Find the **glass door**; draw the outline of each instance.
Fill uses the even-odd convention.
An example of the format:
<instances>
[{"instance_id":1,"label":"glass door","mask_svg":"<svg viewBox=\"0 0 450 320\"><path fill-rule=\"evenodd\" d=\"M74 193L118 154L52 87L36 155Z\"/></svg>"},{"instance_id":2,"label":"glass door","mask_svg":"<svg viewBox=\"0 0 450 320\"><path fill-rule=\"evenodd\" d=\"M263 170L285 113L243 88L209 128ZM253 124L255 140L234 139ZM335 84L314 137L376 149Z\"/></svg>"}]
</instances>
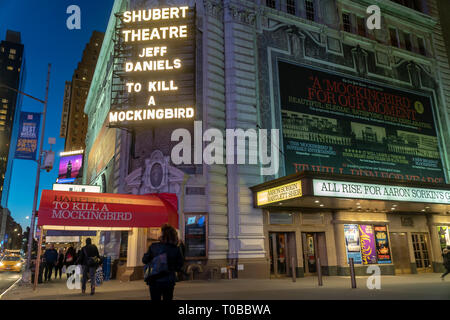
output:
<instances>
[{"instance_id":1,"label":"glass door","mask_svg":"<svg viewBox=\"0 0 450 320\"><path fill-rule=\"evenodd\" d=\"M419 272L432 272L432 270L429 256L428 245L428 241L427 234L423 233L412 233L412 241L416 263L418 273Z\"/></svg>"},{"instance_id":2,"label":"glass door","mask_svg":"<svg viewBox=\"0 0 450 320\"><path fill-rule=\"evenodd\" d=\"M317 240L316 233L302 233L303 246L304 266L304 271L306 275L313 274L317 273L316 258L316 246Z\"/></svg>"},{"instance_id":3,"label":"glass door","mask_svg":"<svg viewBox=\"0 0 450 320\"><path fill-rule=\"evenodd\" d=\"M270 270L272 275L277 276L287 276L291 274L290 269L289 271L290 266L289 261L293 255L295 259L295 243L290 243L295 240L294 233L276 232L269 232L269 238L270 260Z\"/></svg>"}]
</instances>

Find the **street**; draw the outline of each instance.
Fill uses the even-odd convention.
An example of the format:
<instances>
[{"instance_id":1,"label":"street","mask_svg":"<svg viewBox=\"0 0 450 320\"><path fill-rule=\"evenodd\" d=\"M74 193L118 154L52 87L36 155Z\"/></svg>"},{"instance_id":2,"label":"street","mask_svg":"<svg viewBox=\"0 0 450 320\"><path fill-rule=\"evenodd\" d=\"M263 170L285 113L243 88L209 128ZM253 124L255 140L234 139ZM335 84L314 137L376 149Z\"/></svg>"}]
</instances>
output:
<instances>
[{"instance_id":1,"label":"street","mask_svg":"<svg viewBox=\"0 0 450 320\"><path fill-rule=\"evenodd\" d=\"M386 276L381 277L381 288L371 290L367 288L367 277L357 277L357 289L351 289L350 277L324 277L322 287L317 286L317 277L298 278L296 282L292 282L289 278L281 279L261 279L257 280L245 279L202 281L184 281L177 283L174 295L175 300L331 300L396 300L400 299L413 300L450 300L450 277L443 281L439 279L440 274L430 273L429 274ZM40 284L35 292L31 286L16 285L1 299L8 300L82 300L86 299L105 300L149 300L148 288L143 281L122 282L117 280L108 281L98 288L94 296L82 295L80 289L71 290L67 288L65 276L60 280L54 280L50 283Z\"/></svg>"},{"instance_id":2,"label":"street","mask_svg":"<svg viewBox=\"0 0 450 320\"><path fill-rule=\"evenodd\" d=\"M1 295L15 282L22 276L22 273L10 272L0 272L0 295Z\"/></svg>"}]
</instances>

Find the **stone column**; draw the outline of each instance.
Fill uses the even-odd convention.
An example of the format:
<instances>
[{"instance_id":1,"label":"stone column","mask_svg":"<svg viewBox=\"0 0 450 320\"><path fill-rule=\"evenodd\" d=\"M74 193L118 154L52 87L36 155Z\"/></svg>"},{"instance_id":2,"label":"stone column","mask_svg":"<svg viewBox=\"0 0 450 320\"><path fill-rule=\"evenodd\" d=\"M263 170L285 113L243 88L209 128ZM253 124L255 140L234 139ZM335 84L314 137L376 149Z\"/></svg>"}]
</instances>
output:
<instances>
[{"instance_id":1,"label":"stone column","mask_svg":"<svg viewBox=\"0 0 450 320\"><path fill-rule=\"evenodd\" d=\"M349 274L349 267L347 262L345 242L344 228L344 224L340 223L336 223L335 225L334 223L334 232L335 244L337 272L338 275L345 275Z\"/></svg>"}]
</instances>

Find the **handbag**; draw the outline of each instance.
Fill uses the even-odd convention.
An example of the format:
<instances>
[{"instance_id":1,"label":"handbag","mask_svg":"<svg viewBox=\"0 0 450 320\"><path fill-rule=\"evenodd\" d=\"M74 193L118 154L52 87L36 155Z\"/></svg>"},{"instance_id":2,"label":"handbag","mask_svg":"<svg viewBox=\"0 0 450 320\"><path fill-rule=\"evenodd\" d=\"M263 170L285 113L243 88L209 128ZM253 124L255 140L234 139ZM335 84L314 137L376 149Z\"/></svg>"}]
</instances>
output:
<instances>
[{"instance_id":1,"label":"handbag","mask_svg":"<svg viewBox=\"0 0 450 320\"><path fill-rule=\"evenodd\" d=\"M98 268L97 269L95 275L95 282L96 286L100 286L103 282L104 280L104 276L103 271L101 267L100 267Z\"/></svg>"}]
</instances>

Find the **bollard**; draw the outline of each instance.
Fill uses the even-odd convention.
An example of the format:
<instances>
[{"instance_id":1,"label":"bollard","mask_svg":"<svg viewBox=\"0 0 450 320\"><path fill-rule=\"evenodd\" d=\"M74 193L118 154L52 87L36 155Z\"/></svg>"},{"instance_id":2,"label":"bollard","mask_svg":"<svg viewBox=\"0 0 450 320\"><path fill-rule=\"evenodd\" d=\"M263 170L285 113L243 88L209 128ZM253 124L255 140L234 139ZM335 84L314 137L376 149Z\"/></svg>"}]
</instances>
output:
<instances>
[{"instance_id":1,"label":"bollard","mask_svg":"<svg viewBox=\"0 0 450 320\"><path fill-rule=\"evenodd\" d=\"M351 279L352 288L356 288L356 280L355 276L354 263L353 258L349 258L350 273Z\"/></svg>"},{"instance_id":2,"label":"bollard","mask_svg":"<svg viewBox=\"0 0 450 320\"><path fill-rule=\"evenodd\" d=\"M318 285L321 286L323 285L322 278L322 273L321 269L320 258L317 258L317 267L318 281Z\"/></svg>"},{"instance_id":3,"label":"bollard","mask_svg":"<svg viewBox=\"0 0 450 320\"><path fill-rule=\"evenodd\" d=\"M293 256L291 259L292 278L292 281L295 282L296 282L296 276L295 263L295 259Z\"/></svg>"}]
</instances>

